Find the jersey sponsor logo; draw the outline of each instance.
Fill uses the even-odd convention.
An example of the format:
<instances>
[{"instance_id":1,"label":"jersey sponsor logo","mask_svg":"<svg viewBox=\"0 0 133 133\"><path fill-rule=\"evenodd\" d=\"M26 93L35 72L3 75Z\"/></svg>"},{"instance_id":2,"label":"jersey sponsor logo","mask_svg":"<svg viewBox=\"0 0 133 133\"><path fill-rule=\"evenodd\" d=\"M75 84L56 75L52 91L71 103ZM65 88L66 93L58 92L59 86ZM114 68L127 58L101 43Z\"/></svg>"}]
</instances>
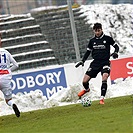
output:
<instances>
[{"instance_id":1,"label":"jersey sponsor logo","mask_svg":"<svg viewBox=\"0 0 133 133\"><path fill-rule=\"evenodd\" d=\"M105 45L94 45L93 48L96 49L105 49L106 48Z\"/></svg>"},{"instance_id":2,"label":"jersey sponsor logo","mask_svg":"<svg viewBox=\"0 0 133 133\"><path fill-rule=\"evenodd\" d=\"M7 68L7 65L0 65L0 69L4 69Z\"/></svg>"},{"instance_id":3,"label":"jersey sponsor logo","mask_svg":"<svg viewBox=\"0 0 133 133\"><path fill-rule=\"evenodd\" d=\"M46 96L48 100L52 95L60 90L67 88L66 78L65 76L64 67L60 67L62 68L59 68L47 70L38 71L29 73L13 75L13 78L11 82L12 88L14 94L24 94L25 92L28 93L31 91L37 90L38 89L42 91L44 96Z\"/></svg>"},{"instance_id":4,"label":"jersey sponsor logo","mask_svg":"<svg viewBox=\"0 0 133 133\"><path fill-rule=\"evenodd\" d=\"M128 57L130 58L125 58L116 60L112 60L111 63L111 70L110 77L113 84L113 80L114 80L118 78L123 78L124 79L128 77L133 77L133 57Z\"/></svg>"}]
</instances>

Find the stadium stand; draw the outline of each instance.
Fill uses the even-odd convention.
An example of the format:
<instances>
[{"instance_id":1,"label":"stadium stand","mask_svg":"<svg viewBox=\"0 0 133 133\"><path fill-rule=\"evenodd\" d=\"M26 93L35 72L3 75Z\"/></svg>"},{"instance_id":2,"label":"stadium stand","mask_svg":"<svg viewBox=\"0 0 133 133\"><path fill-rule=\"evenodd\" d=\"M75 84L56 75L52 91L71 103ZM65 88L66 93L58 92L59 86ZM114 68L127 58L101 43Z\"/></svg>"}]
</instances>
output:
<instances>
[{"instance_id":1,"label":"stadium stand","mask_svg":"<svg viewBox=\"0 0 133 133\"><path fill-rule=\"evenodd\" d=\"M61 64L74 62L76 61L76 57L73 40L68 9L63 7L64 8L58 8L50 10L32 11L31 13L23 15L16 15L4 16L0 18L0 27L1 27L0 31L2 34L2 44L4 48L11 52L11 53L18 63L19 65L19 69L21 70L25 69L51 65L57 64ZM87 39L92 36L92 32L90 26L86 22L85 18L80 11L80 7L73 9L74 17L78 39L79 46L81 57L82 57L86 49L88 41Z\"/></svg>"},{"instance_id":2,"label":"stadium stand","mask_svg":"<svg viewBox=\"0 0 133 133\"><path fill-rule=\"evenodd\" d=\"M76 56L74 46L72 33L68 9L63 7L63 8L58 9L58 8L51 11L49 10L37 11L30 14L36 19L36 20L38 24L39 24L43 34L45 34L48 41L51 45L52 49L56 50L55 51L56 58L60 59L59 60L59 64L69 63L77 61L76 60ZM86 17L87 16L82 16L83 12L80 12L80 7L76 8L73 8L74 19L77 33L79 49L80 49L80 53L81 57L82 57L86 49L88 41L86 40L89 39L92 35L92 29L91 29L89 24L87 24L85 19Z\"/></svg>"},{"instance_id":3,"label":"stadium stand","mask_svg":"<svg viewBox=\"0 0 133 133\"><path fill-rule=\"evenodd\" d=\"M3 47L9 51L13 56L15 58L19 65L19 68L20 70L30 68L35 68L40 66L44 66L52 64L54 64L58 61L55 58L54 53L49 44L46 40L45 35L44 36L41 32L40 26L36 24L36 22L34 18L28 15L17 16L12 15L14 16L10 16L2 18L1 19L0 23L2 36L2 43Z\"/></svg>"}]
</instances>

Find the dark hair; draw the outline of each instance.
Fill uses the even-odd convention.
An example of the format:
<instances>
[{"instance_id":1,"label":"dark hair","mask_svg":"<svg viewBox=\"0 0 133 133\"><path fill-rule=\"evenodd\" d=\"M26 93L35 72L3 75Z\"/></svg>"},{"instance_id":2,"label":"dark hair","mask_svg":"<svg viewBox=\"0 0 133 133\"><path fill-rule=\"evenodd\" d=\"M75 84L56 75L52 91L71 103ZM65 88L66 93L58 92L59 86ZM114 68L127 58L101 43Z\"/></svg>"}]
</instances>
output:
<instances>
[{"instance_id":1,"label":"dark hair","mask_svg":"<svg viewBox=\"0 0 133 133\"><path fill-rule=\"evenodd\" d=\"M93 27L93 30L102 29L102 24L100 23L95 23Z\"/></svg>"}]
</instances>

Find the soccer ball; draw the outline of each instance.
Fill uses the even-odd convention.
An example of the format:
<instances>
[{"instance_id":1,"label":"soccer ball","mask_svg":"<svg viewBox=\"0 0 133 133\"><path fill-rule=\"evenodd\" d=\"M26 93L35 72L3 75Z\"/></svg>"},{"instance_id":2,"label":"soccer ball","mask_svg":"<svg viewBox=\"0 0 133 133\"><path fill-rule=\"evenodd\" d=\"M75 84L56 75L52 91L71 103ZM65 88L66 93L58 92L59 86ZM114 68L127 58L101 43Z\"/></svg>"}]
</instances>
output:
<instances>
[{"instance_id":1,"label":"soccer ball","mask_svg":"<svg viewBox=\"0 0 133 133\"><path fill-rule=\"evenodd\" d=\"M92 102L88 97L83 97L85 98L81 99L81 104L82 102L83 107L87 107L91 106Z\"/></svg>"}]
</instances>

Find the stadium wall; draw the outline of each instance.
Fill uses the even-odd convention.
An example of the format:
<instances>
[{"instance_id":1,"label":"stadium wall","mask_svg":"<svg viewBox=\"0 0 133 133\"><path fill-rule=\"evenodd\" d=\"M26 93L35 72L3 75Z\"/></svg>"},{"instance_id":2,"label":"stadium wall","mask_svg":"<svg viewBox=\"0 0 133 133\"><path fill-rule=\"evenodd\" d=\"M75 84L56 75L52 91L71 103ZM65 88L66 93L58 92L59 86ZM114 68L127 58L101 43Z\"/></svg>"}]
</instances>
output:
<instances>
[{"instance_id":1,"label":"stadium wall","mask_svg":"<svg viewBox=\"0 0 133 133\"><path fill-rule=\"evenodd\" d=\"M59 90L64 89L70 86L78 85L82 85L82 81L84 74L86 71L88 67L88 66L92 60L89 60L85 62L85 66L83 67L75 68L75 64L73 63L68 64L60 65L49 66L44 68L32 70L28 70L19 72L15 72L13 75L12 85L13 93L19 95L33 91L38 89L42 91L43 93L47 98L48 99L54 94L58 92ZM128 57L124 58L120 58L115 60L112 59L111 61L111 65L112 69L110 77L108 80L108 85L115 83L114 81L119 78L123 78L123 80L128 77L133 77L133 57ZM98 88L101 84L101 79L100 72L97 77L97 78L91 80L90 83L91 83ZM0 97L3 97L3 95L4 94L0 93Z\"/></svg>"}]
</instances>

